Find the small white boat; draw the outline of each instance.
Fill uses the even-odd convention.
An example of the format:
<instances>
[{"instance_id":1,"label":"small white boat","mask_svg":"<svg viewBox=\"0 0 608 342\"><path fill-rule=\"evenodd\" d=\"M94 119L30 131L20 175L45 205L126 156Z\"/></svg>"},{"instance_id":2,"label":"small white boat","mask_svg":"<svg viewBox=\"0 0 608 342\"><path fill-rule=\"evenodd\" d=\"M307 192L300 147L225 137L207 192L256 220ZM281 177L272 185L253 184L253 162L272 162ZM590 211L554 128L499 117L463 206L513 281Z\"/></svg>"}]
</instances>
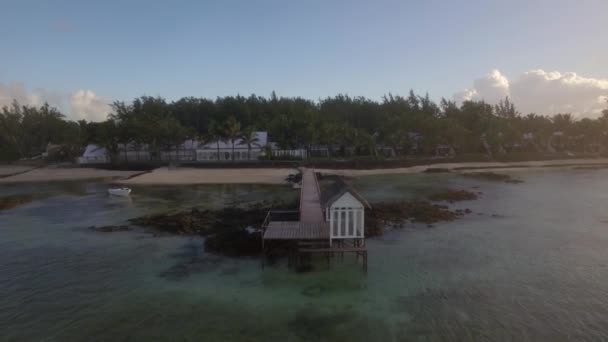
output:
<instances>
[{"instance_id":1,"label":"small white boat","mask_svg":"<svg viewBox=\"0 0 608 342\"><path fill-rule=\"evenodd\" d=\"M301 183L293 183L292 186L293 189L300 189L301 187Z\"/></svg>"},{"instance_id":2,"label":"small white boat","mask_svg":"<svg viewBox=\"0 0 608 342\"><path fill-rule=\"evenodd\" d=\"M111 195L120 196L126 197L127 195L128 197L131 192L131 189L129 188L124 187L120 188L114 188L108 189L108 193Z\"/></svg>"}]
</instances>

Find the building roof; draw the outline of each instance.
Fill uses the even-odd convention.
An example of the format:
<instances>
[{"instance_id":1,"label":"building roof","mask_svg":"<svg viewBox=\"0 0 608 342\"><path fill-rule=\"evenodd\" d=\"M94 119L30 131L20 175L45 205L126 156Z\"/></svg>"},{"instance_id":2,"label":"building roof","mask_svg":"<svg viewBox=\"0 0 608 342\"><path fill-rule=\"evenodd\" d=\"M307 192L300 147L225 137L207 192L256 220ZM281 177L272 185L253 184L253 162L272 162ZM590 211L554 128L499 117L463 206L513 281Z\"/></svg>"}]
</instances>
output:
<instances>
[{"instance_id":1,"label":"building roof","mask_svg":"<svg viewBox=\"0 0 608 342\"><path fill-rule=\"evenodd\" d=\"M262 147L268 145L268 136L267 132L263 131L254 132L257 141L251 147ZM201 149L218 149L218 143L215 141L206 144L198 147ZM222 149L232 148L232 142L225 140L220 140L219 143L219 148ZM234 144L235 148L243 147L247 148L247 145L243 143L242 139L238 138L240 139L236 139Z\"/></svg>"},{"instance_id":2,"label":"building roof","mask_svg":"<svg viewBox=\"0 0 608 342\"><path fill-rule=\"evenodd\" d=\"M217 150L217 142L211 142L203 145L198 140L192 139L186 139L183 143L173 147L172 149L188 149ZM83 157L95 157L104 156L107 154L105 148L94 144L88 144L83 154ZM130 142L126 144L118 144L119 151L147 151L150 147L146 144L137 144L133 142ZM261 148L269 143L268 140L268 134L264 131L253 132L258 140L252 146L254 149ZM230 141L219 140L219 149L232 149L232 145ZM247 145L242 142L242 138L235 140L235 149L247 149Z\"/></svg>"},{"instance_id":3,"label":"building roof","mask_svg":"<svg viewBox=\"0 0 608 342\"><path fill-rule=\"evenodd\" d=\"M101 157L106 156L106 149L97 145L93 144L88 144L90 145L87 145L85 150L83 154L83 157Z\"/></svg>"},{"instance_id":4,"label":"building roof","mask_svg":"<svg viewBox=\"0 0 608 342\"><path fill-rule=\"evenodd\" d=\"M321 203L323 207L328 207L348 192L359 201L367 208L371 208L371 205L351 186L345 182L342 178L338 178L328 189L322 191L321 196Z\"/></svg>"}]
</instances>

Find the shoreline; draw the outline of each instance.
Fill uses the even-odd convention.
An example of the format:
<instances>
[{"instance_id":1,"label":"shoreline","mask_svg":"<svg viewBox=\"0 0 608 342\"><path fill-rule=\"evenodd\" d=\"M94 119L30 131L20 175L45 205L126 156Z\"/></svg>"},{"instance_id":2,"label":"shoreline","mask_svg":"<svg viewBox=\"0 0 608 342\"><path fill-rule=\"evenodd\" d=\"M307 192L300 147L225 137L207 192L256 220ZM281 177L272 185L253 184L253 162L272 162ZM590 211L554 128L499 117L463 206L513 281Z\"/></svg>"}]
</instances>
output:
<instances>
[{"instance_id":1,"label":"shoreline","mask_svg":"<svg viewBox=\"0 0 608 342\"><path fill-rule=\"evenodd\" d=\"M72 181L89 180L104 179L111 180L132 177L140 173L140 171L117 171L88 168L63 168L50 166L52 167L33 168L20 173L0 178L0 184L32 183L43 182L51 182ZM5 167L0 166L0 170Z\"/></svg>"},{"instance_id":2,"label":"shoreline","mask_svg":"<svg viewBox=\"0 0 608 342\"><path fill-rule=\"evenodd\" d=\"M299 171L295 168L244 168L240 167L224 168L200 168L184 167L174 168L162 167L154 169L148 172L136 171L107 170L103 169L47 166L42 168L33 168L28 170L20 169L19 173L11 175L9 171L16 171L13 166L0 166L0 184L90 180L104 180L125 185L183 185L206 184L265 184L278 185L287 184L286 177ZM485 170L500 171L508 171L553 168L584 167L608 167L608 158L596 158L592 159L568 159L533 161L505 162L453 162L419 165L407 167L367 169L341 169L317 168L316 171L326 175L335 175L351 177L382 175L411 174L436 171L441 172L480 172Z\"/></svg>"},{"instance_id":3,"label":"shoreline","mask_svg":"<svg viewBox=\"0 0 608 342\"><path fill-rule=\"evenodd\" d=\"M127 179L116 180L116 183L127 185L183 185L206 184L263 184L276 185L287 184L287 177L291 174L297 173L299 170L292 168L258 168L254 169L240 168L211 169L195 168L180 168L170 169L167 167L161 167L134 177Z\"/></svg>"},{"instance_id":4,"label":"shoreline","mask_svg":"<svg viewBox=\"0 0 608 342\"><path fill-rule=\"evenodd\" d=\"M478 172L490 170L495 171L508 171L538 169L551 168L562 168L588 166L604 167L608 167L608 158L598 158L594 159L565 159L553 160L531 161L505 162L467 162L441 163L411 166L411 167L373 169L316 169L317 172L328 175L334 175L350 177L382 175L405 174L423 173L432 170L438 170L448 172Z\"/></svg>"}]
</instances>

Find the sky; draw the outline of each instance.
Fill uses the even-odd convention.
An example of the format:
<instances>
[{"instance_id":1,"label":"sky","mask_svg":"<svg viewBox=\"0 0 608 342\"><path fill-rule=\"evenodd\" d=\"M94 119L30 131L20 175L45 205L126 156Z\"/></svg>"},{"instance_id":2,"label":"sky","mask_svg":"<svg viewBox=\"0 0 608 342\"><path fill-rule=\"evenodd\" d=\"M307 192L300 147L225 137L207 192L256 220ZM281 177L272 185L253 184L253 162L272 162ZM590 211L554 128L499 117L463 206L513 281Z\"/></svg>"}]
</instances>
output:
<instances>
[{"instance_id":1,"label":"sky","mask_svg":"<svg viewBox=\"0 0 608 342\"><path fill-rule=\"evenodd\" d=\"M140 0L69 1L65 0L0 0L0 107L17 98L21 103L38 104L46 101L64 111L73 119L103 120L109 110L108 104L115 100L128 101L141 95L162 96L172 101L185 96L268 95L274 90L280 96L299 96L315 100L340 93L379 99L385 94L406 94L411 89L437 100L443 97L458 101L473 99L494 102L509 95L521 111L550 115L559 112L570 112L579 116L597 116L606 105L604 96L608 96L608 0L425 1L289 0L146 1Z\"/></svg>"}]
</instances>

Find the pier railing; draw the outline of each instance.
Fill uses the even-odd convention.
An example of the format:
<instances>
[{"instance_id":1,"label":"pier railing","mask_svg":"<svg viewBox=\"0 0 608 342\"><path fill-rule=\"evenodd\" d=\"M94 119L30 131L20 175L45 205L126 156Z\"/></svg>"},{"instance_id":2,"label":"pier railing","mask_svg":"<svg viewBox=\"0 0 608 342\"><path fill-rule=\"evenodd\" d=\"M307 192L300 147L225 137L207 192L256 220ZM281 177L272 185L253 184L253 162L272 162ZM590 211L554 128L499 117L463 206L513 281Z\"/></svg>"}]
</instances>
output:
<instances>
[{"instance_id":1,"label":"pier railing","mask_svg":"<svg viewBox=\"0 0 608 342\"><path fill-rule=\"evenodd\" d=\"M268 224L272 221L299 221L299 210L270 210L267 214L263 223L262 224L262 230L265 231Z\"/></svg>"},{"instance_id":2,"label":"pier railing","mask_svg":"<svg viewBox=\"0 0 608 342\"><path fill-rule=\"evenodd\" d=\"M261 241L261 247L262 253L265 253L264 241L267 228L271 221L299 221L300 214L299 210L270 210L267 214L261 227L262 232ZM262 260L262 268L264 268L264 261L265 257L263 255Z\"/></svg>"}]
</instances>

